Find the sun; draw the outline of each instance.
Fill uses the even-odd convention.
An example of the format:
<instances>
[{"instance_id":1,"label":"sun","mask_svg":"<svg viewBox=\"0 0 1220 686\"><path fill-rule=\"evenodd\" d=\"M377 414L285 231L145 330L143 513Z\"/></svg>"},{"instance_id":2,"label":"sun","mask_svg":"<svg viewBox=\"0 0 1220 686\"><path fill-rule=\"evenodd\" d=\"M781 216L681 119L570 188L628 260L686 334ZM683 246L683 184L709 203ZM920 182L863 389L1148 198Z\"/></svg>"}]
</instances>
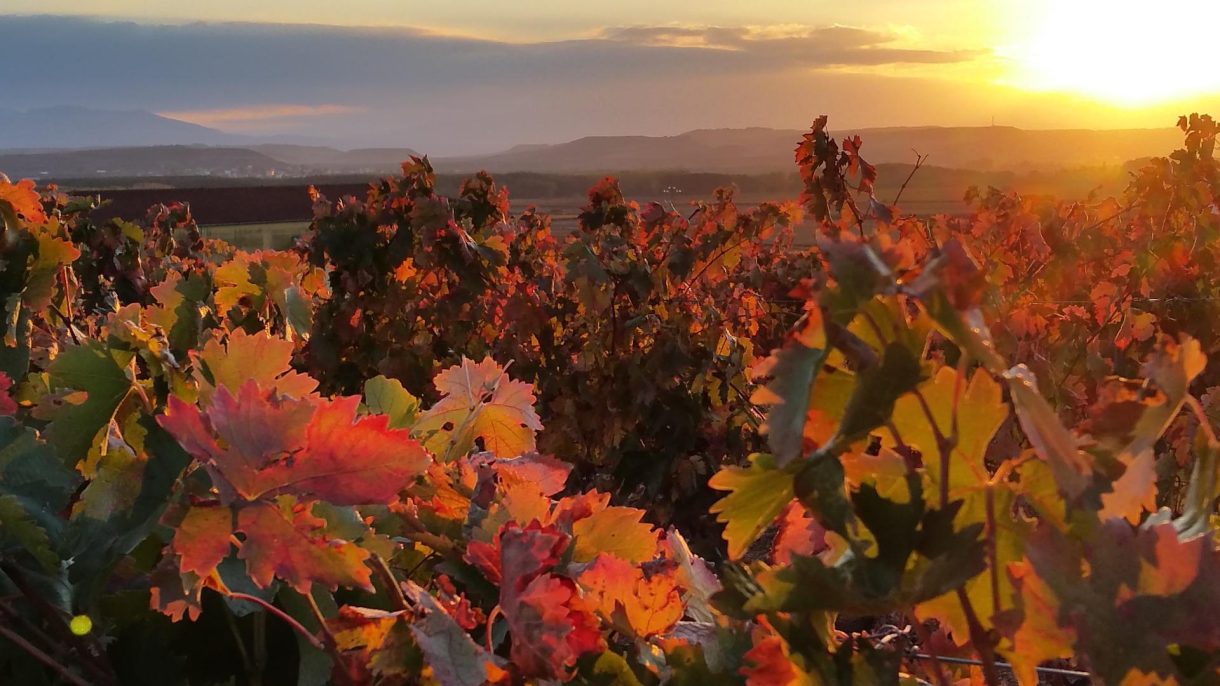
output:
<instances>
[{"instance_id":1,"label":"sun","mask_svg":"<svg viewBox=\"0 0 1220 686\"><path fill-rule=\"evenodd\" d=\"M1220 0L1044 0L1024 6L1034 14L1027 39L1019 41L1007 51L1015 63L1015 84L1031 90L1072 92L1121 105L1147 105L1201 94L1220 93L1220 69L1216 65L1217 46L1220 41Z\"/></svg>"}]
</instances>

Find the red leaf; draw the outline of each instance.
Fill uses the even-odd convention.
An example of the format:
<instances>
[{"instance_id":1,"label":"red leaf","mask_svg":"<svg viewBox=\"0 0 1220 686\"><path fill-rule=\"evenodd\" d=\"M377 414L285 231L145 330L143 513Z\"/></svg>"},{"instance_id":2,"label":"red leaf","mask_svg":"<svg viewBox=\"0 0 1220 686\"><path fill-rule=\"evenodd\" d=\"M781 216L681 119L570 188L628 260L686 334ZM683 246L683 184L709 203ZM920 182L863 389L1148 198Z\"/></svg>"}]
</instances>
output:
<instances>
[{"instance_id":1,"label":"red leaf","mask_svg":"<svg viewBox=\"0 0 1220 686\"><path fill-rule=\"evenodd\" d=\"M282 498L275 504L260 501L239 510L237 529L246 536L238 556L247 561L247 569L252 579L261 587L267 587L275 577L281 578L302 594L309 593L314 582L334 591L340 586L357 587L372 592L371 573L364 563L371 554L352 543L338 539L328 539L321 530L325 524L325 520L312 516L305 507L288 498Z\"/></svg>"},{"instance_id":2,"label":"red leaf","mask_svg":"<svg viewBox=\"0 0 1220 686\"><path fill-rule=\"evenodd\" d=\"M208 466L228 502L236 497L248 501L285 494L322 499L339 506L394 501L399 491L427 469L430 458L406 430L388 429L388 419L381 414L357 419L358 397L323 400L313 397L295 399L262 392L254 381L248 381L235 398L224 387L218 389L206 413L171 396L167 413L158 420L190 453ZM223 449L213 436L223 440Z\"/></svg>"},{"instance_id":3,"label":"red leaf","mask_svg":"<svg viewBox=\"0 0 1220 686\"><path fill-rule=\"evenodd\" d=\"M746 686L793 686L802 683L802 674L792 660L790 650L785 640L776 633L764 616L759 616L759 626L753 631L753 647L743 656L745 664L739 668L738 673L746 677Z\"/></svg>"},{"instance_id":4,"label":"red leaf","mask_svg":"<svg viewBox=\"0 0 1220 686\"><path fill-rule=\"evenodd\" d=\"M596 618L582 603L576 592L574 582L551 574L545 574L535 578L523 589L513 605L503 608L513 636L511 655L513 663L527 675L548 678L563 678L579 657L587 653L600 652L604 646Z\"/></svg>"},{"instance_id":5,"label":"red leaf","mask_svg":"<svg viewBox=\"0 0 1220 686\"><path fill-rule=\"evenodd\" d=\"M789 505L779 520L779 531L772 548L773 562L777 564L786 565L790 564L794 555L810 557L817 554L828 548L825 538L826 531L814 518L810 517L804 506L794 500Z\"/></svg>"}]
</instances>

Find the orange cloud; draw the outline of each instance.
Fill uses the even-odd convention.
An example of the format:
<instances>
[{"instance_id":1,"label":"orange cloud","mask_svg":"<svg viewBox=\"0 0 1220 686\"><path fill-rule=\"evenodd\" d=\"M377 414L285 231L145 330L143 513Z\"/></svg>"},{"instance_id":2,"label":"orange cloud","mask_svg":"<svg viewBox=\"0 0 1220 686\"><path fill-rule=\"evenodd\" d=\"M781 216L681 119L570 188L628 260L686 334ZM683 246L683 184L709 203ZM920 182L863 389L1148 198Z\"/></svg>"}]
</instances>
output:
<instances>
[{"instance_id":1,"label":"orange cloud","mask_svg":"<svg viewBox=\"0 0 1220 686\"><path fill-rule=\"evenodd\" d=\"M207 126L226 124L245 124L306 117L316 117L345 114L363 111L363 108L334 104L308 105L282 104L268 104L230 108L158 112L161 116Z\"/></svg>"}]
</instances>

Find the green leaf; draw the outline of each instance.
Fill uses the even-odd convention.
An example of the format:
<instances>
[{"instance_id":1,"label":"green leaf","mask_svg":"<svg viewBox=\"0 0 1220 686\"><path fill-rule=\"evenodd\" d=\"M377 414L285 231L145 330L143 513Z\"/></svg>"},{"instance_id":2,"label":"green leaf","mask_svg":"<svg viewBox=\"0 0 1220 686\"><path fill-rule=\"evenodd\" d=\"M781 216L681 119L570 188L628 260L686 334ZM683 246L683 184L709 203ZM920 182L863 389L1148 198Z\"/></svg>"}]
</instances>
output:
<instances>
[{"instance_id":1,"label":"green leaf","mask_svg":"<svg viewBox=\"0 0 1220 686\"><path fill-rule=\"evenodd\" d=\"M847 498L845 486L845 471L838 457L833 455L819 455L804 465L795 477L794 488L795 497L818 519L820 524L830 530L845 536L849 535L848 529L854 518L852 507Z\"/></svg>"},{"instance_id":2,"label":"green leaf","mask_svg":"<svg viewBox=\"0 0 1220 686\"><path fill-rule=\"evenodd\" d=\"M25 497L35 502L46 512L59 512L66 508L72 495L80 482L80 477L61 462L51 448L40 440L34 431L21 426L12 417L0 417L0 491Z\"/></svg>"},{"instance_id":3,"label":"green leaf","mask_svg":"<svg viewBox=\"0 0 1220 686\"><path fill-rule=\"evenodd\" d=\"M888 283L892 282L893 276L885 262L867 245L852 243L835 243L823 246L837 287L824 291L822 304L828 315L828 320L845 326L854 319L858 310Z\"/></svg>"},{"instance_id":4,"label":"green leaf","mask_svg":"<svg viewBox=\"0 0 1220 686\"><path fill-rule=\"evenodd\" d=\"M364 388L364 401L370 412L387 415L389 419L389 427L393 429L408 428L414 423L420 409L420 400L414 396L397 380L381 376L377 376L366 381Z\"/></svg>"},{"instance_id":5,"label":"green leaf","mask_svg":"<svg viewBox=\"0 0 1220 686\"><path fill-rule=\"evenodd\" d=\"M854 495L853 502L860 521L868 528L876 541L876 552L863 554L856 545L830 565L818 557L794 556L790 566L764 569L756 578L758 591L746 602L746 609L755 612L779 611L788 612L834 611L855 614L884 614L937 597L961 585L984 570L984 542L980 537L982 525L973 525L954 530L952 522L958 507L924 512L922 498L916 485L909 502L899 503L880 497L870 485L863 485Z\"/></svg>"},{"instance_id":6,"label":"green leaf","mask_svg":"<svg viewBox=\"0 0 1220 686\"><path fill-rule=\"evenodd\" d=\"M60 561L52 546L47 530L32 516L21 499L13 495L0 495L0 550L6 558L12 556L14 552L23 550L29 554L49 573L53 573L58 569Z\"/></svg>"},{"instance_id":7,"label":"green leaf","mask_svg":"<svg viewBox=\"0 0 1220 686\"><path fill-rule=\"evenodd\" d=\"M731 559L740 559L750 545L779 515L794 496L793 474L778 469L771 455L759 453L750 456L750 467L725 467L710 479L709 487L730 493L709 508L719 521L726 525L724 537L728 545L728 552Z\"/></svg>"},{"instance_id":8,"label":"green leaf","mask_svg":"<svg viewBox=\"0 0 1220 686\"><path fill-rule=\"evenodd\" d=\"M750 400L761 405L770 405L762 430L766 435L776 464L782 467L797 459L802 453L805 441L805 429L815 376L826 356L826 350L806 346L799 339L793 339L770 359L765 372L774 378L766 387L756 392Z\"/></svg>"},{"instance_id":9,"label":"green leaf","mask_svg":"<svg viewBox=\"0 0 1220 686\"><path fill-rule=\"evenodd\" d=\"M590 686L643 686L625 659L620 655L611 651L606 651L594 658L582 659L578 675L572 683Z\"/></svg>"},{"instance_id":10,"label":"green leaf","mask_svg":"<svg viewBox=\"0 0 1220 686\"><path fill-rule=\"evenodd\" d=\"M83 344L63 350L51 365L50 376L52 388L84 391L88 397L80 404L65 404L60 408L47 430L48 441L57 451L66 464L72 466L85 458L99 433L108 426L116 410L132 388L132 383L121 365L130 360L131 353L113 352L100 342L90 341ZM121 362L116 361L115 354L126 358Z\"/></svg>"}]
</instances>

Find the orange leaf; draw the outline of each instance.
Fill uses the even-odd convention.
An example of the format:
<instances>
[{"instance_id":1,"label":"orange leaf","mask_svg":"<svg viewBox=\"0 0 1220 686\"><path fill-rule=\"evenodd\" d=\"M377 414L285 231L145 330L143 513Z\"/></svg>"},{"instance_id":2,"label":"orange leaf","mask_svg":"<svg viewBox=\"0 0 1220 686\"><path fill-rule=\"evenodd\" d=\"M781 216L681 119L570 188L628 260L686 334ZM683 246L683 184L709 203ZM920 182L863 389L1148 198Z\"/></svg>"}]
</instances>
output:
<instances>
[{"instance_id":1,"label":"orange leaf","mask_svg":"<svg viewBox=\"0 0 1220 686\"><path fill-rule=\"evenodd\" d=\"M773 563L784 565L790 564L794 555L805 556L813 556L828 548L825 538L826 531L814 518L810 517L805 507L793 499L779 520L779 530L772 547Z\"/></svg>"},{"instance_id":2,"label":"orange leaf","mask_svg":"<svg viewBox=\"0 0 1220 686\"><path fill-rule=\"evenodd\" d=\"M613 555L599 555L593 563L579 574L578 582L586 591L590 600L600 614L621 630L643 638L666 632L682 618L684 609L674 575L670 573L659 573L646 577L639 567Z\"/></svg>"},{"instance_id":3,"label":"orange leaf","mask_svg":"<svg viewBox=\"0 0 1220 686\"><path fill-rule=\"evenodd\" d=\"M211 574L230 551L233 522L233 515L230 508L218 506L193 506L189 510L175 532L171 547L180 557L179 569L184 573L194 573L201 577L205 577Z\"/></svg>"},{"instance_id":4,"label":"orange leaf","mask_svg":"<svg viewBox=\"0 0 1220 686\"><path fill-rule=\"evenodd\" d=\"M312 377L290 370L294 344L290 341L275 337L264 331L250 335L239 329L231 332L227 344L223 345L214 339L208 341L199 352L193 352L201 397L208 400L216 388L224 386L233 392L252 379L263 389L298 398L304 397L316 391L317 383Z\"/></svg>"},{"instance_id":5,"label":"orange leaf","mask_svg":"<svg viewBox=\"0 0 1220 686\"><path fill-rule=\"evenodd\" d=\"M759 616L758 625L753 632L753 647L744 654L744 663L737 672L746 678L746 686L803 686L810 683L808 676L794 663L788 644L773 628L764 616Z\"/></svg>"},{"instance_id":6,"label":"orange leaf","mask_svg":"<svg viewBox=\"0 0 1220 686\"><path fill-rule=\"evenodd\" d=\"M267 587L275 577L281 578L303 595L309 593L314 582L335 591L339 586L360 588L371 592L373 588L370 582L371 572L364 563L371 554L352 543L338 539L328 539L321 530L325 525L325 520L312 516L304 505L284 496L274 504L263 501L244 507L239 511L237 530L246 535L238 556L246 560L248 573L259 587Z\"/></svg>"},{"instance_id":7,"label":"orange leaf","mask_svg":"<svg viewBox=\"0 0 1220 686\"><path fill-rule=\"evenodd\" d=\"M13 183L0 174L0 201L9 205L17 214L22 216L26 221L38 223L46 221L46 217L41 204L41 200L33 181L28 179Z\"/></svg>"},{"instance_id":8,"label":"orange leaf","mask_svg":"<svg viewBox=\"0 0 1220 686\"><path fill-rule=\"evenodd\" d=\"M1058 621L1060 605L1052 590L1034 571L1028 561L1009 564L1008 571L1019 591L1022 613L1021 623L1011 636L1011 648L1007 651L1019 681L1024 686L1033 686L1039 684L1036 669L1042 662L1053 659L1072 656L1076 637L1073 628L1061 626Z\"/></svg>"}]
</instances>

